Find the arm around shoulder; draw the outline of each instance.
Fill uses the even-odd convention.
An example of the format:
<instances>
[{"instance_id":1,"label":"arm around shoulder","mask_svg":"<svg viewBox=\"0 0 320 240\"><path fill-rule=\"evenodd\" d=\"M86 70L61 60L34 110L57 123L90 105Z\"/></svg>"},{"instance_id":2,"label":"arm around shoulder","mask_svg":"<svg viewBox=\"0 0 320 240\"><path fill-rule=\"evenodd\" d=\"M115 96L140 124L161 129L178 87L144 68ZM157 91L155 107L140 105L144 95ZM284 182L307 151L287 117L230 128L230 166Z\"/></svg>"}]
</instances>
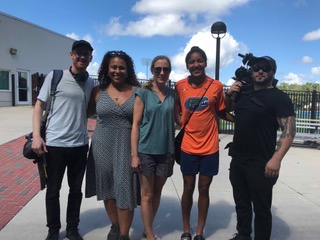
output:
<instances>
[{"instance_id":1,"label":"arm around shoulder","mask_svg":"<svg viewBox=\"0 0 320 240\"><path fill-rule=\"evenodd\" d=\"M217 115L222 119L226 120L227 121L234 122L234 115L227 111L227 108L221 111L217 111Z\"/></svg>"},{"instance_id":2,"label":"arm around shoulder","mask_svg":"<svg viewBox=\"0 0 320 240\"><path fill-rule=\"evenodd\" d=\"M135 170L139 170L139 165L140 163L138 155L138 145L140 132L140 128L143 116L144 105L142 101L139 96L136 96L134 106L133 121L131 133L131 155L132 159L131 161L131 165Z\"/></svg>"},{"instance_id":3,"label":"arm around shoulder","mask_svg":"<svg viewBox=\"0 0 320 240\"><path fill-rule=\"evenodd\" d=\"M96 113L96 103L100 94L101 90L102 89L98 86L97 86L93 88L91 94L87 110L87 117L89 118L95 115Z\"/></svg>"}]
</instances>

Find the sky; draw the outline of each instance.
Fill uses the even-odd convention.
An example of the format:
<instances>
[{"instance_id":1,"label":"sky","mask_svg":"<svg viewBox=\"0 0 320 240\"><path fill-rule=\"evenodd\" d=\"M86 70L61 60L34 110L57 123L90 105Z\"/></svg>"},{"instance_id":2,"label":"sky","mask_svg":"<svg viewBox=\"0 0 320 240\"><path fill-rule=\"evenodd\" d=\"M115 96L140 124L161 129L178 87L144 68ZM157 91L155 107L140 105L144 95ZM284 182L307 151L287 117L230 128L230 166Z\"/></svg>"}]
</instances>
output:
<instances>
[{"instance_id":1,"label":"sky","mask_svg":"<svg viewBox=\"0 0 320 240\"><path fill-rule=\"evenodd\" d=\"M83 0L60 0L50 1L28 0L0 0L0 11L4 13L32 23L77 40L84 39L90 42L94 48L93 59L88 69L90 74L96 75L104 54L111 50L123 50L134 59L136 73L139 78L144 79L151 77L150 64L153 58L158 55L167 55L171 60L172 64L171 81L177 81L189 75L185 62L185 56L192 46L198 46L204 50L208 57L208 64L206 70L208 76L215 78L216 54L217 36L211 34L211 25L219 20L227 25L227 33L220 38L220 61L219 80L226 85L230 85L236 69L243 65L242 58L237 55L251 53L257 57L267 55L273 57L277 63L277 70L276 77L279 81L278 84L284 83L293 84L320 83L320 0L142 0L138 1L130 0L118 0L114 1L100 0L91 1Z\"/></svg>"}]
</instances>

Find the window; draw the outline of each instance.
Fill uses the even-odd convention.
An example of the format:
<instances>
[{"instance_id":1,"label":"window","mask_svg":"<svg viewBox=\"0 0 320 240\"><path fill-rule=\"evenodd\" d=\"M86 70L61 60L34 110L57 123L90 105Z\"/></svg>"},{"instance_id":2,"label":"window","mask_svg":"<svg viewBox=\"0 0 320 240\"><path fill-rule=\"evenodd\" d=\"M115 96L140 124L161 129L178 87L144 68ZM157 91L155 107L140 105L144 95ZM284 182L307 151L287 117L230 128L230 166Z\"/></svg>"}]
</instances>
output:
<instances>
[{"instance_id":1,"label":"window","mask_svg":"<svg viewBox=\"0 0 320 240\"><path fill-rule=\"evenodd\" d=\"M0 71L0 90L10 90L10 86L9 71L1 70Z\"/></svg>"}]
</instances>

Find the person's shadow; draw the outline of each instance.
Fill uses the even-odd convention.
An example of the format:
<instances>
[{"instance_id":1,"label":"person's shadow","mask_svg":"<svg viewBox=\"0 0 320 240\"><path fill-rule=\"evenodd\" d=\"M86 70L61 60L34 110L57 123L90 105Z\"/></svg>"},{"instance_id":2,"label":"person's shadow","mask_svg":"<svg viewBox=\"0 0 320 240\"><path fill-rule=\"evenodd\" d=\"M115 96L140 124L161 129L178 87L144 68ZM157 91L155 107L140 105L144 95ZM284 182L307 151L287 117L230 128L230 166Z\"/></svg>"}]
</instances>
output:
<instances>
[{"instance_id":1,"label":"person's shadow","mask_svg":"<svg viewBox=\"0 0 320 240\"><path fill-rule=\"evenodd\" d=\"M182 226L181 207L180 203L176 198L165 196L161 198L160 206L154 223L154 230L158 236L164 239L170 239L170 234L178 231L182 233ZM210 204L205 229L205 235L207 239L216 238L215 233L220 230L227 229L231 223L232 219L235 215L235 209L233 205L224 200L222 200ZM92 231L103 228L103 232L101 239L105 237L109 231L111 223L104 209L102 201L101 202L101 207L88 210L82 212L80 218L81 218L80 227L82 234L89 236ZM273 226L271 240L284 240L290 238L290 227L281 218L276 215L276 208L272 207L273 217ZM131 227L130 238L133 239L143 239L142 234L144 229L139 206L135 211L134 219ZM191 216L191 226L194 234L197 223L197 202L194 200ZM236 230L236 226L233 226L233 231L226 230L226 236L231 236ZM236 224L236 219L232 221Z\"/></svg>"},{"instance_id":2,"label":"person's shadow","mask_svg":"<svg viewBox=\"0 0 320 240\"><path fill-rule=\"evenodd\" d=\"M181 207L180 202L175 198L166 196L162 196L160 205L154 224L154 229L157 235L164 239L172 233L177 231L182 233L182 226ZM230 223L231 216L234 211L234 207L225 201L218 201L220 202L210 204L207 220L205 236L212 236L217 230L226 228ZM107 216L101 201L101 208L98 208L87 210L81 213L81 223L80 221L81 233L88 236L90 232L96 229L105 228L102 238L108 233L111 223ZM130 239L142 239L143 227L140 211L140 207L135 209L135 214L133 223L131 227L132 230L130 234ZM197 224L197 202L194 202L191 214L191 226L194 231Z\"/></svg>"}]
</instances>

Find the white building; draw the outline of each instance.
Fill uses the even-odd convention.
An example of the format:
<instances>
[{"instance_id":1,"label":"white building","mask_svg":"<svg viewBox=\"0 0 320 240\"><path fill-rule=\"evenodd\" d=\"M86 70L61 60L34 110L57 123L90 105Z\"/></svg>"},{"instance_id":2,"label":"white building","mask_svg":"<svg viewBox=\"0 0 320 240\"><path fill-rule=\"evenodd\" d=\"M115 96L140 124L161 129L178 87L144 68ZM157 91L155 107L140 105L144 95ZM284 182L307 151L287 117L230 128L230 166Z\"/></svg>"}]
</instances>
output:
<instances>
[{"instance_id":1,"label":"white building","mask_svg":"<svg viewBox=\"0 0 320 240\"><path fill-rule=\"evenodd\" d=\"M0 106L31 105L36 97L36 80L32 81L32 77L36 74L46 74L53 69L65 69L71 65L70 52L74 40L65 36L36 25L17 18L4 13L0 12Z\"/></svg>"}]
</instances>

